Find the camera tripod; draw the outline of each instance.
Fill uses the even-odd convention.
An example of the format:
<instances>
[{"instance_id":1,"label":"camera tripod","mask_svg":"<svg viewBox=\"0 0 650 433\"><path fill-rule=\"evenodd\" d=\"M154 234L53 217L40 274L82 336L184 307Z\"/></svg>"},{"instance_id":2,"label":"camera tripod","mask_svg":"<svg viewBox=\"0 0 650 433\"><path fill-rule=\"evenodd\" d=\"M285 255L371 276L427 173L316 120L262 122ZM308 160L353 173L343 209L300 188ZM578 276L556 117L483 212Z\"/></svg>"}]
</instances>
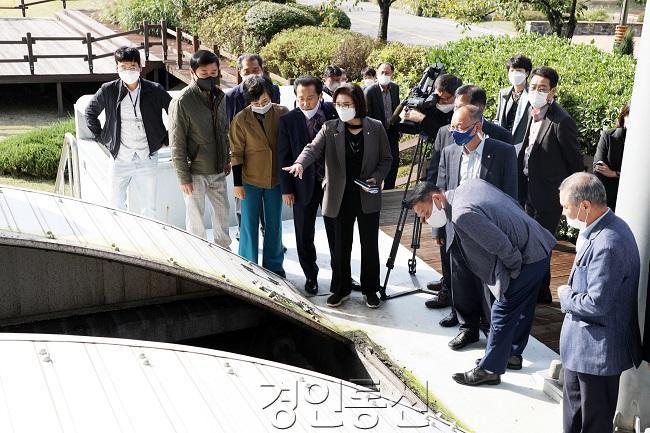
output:
<instances>
[{"instance_id":1,"label":"camera tripod","mask_svg":"<svg viewBox=\"0 0 650 433\"><path fill-rule=\"evenodd\" d=\"M401 208L393 241L389 256L386 264L387 270L383 286L380 287L380 296L382 300L386 300L417 293L423 293L434 294L437 293L423 288L418 288L411 290L390 295L385 294L387 287L390 275L394 265L398 249L404 229L405 224L408 218L410 208L407 198L412 177L416 170L416 186L420 181L426 159L425 157L432 145L429 137L424 137L420 134L416 145L401 203ZM408 262L408 268L409 274L414 275L416 272L417 261L416 260L416 252L420 247L420 241L422 229L422 222L418 216L414 215L412 240L411 243L412 255Z\"/></svg>"}]
</instances>

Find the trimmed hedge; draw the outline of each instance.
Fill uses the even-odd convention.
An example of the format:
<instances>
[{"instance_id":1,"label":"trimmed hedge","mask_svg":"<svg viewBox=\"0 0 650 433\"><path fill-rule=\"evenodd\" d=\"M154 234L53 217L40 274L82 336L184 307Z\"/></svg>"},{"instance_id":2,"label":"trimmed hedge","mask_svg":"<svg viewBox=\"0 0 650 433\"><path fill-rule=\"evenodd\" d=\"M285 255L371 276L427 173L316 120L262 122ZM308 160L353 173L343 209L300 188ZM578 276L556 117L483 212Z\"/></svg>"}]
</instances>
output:
<instances>
[{"instance_id":1,"label":"trimmed hedge","mask_svg":"<svg viewBox=\"0 0 650 433\"><path fill-rule=\"evenodd\" d=\"M396 42L397 43L389 43L380 49L373 50L367 58L366 63L376 68L381 62L390 62L396 68L392 78L400 87L401 97L405 97L410 91L419 81L424 71L429 64L427 60L428 49L421 47L411 46Z\"/></svg>"},{"instance_id":2,"label":"trimmed hedge","mask_svg":"<svg viewBox=\"0 0 650 433\"><path fill-rule=\"evenodd\" d=\"M252 1L243 1L226 7L204 20L199 29L198 34L200 39L207 44L217 44L222 48L227 51L235 54L243 52L255 52L259 50L261 43L259 39L253 33L249 32L246 20L246 14L251 7L258 2Z\"/></svg>"},{"instance_id":3,"label":"trimmed hedge","mask_svg":"<svg viewBox=\"0 0 650 433\"><path fill-rule=\"evenodd\" d=\"M630 57L606 53L593 46L581 44L572 45L565 39L552 36L527 34L515 37L505 36L496 37L468 38L430 49L425 61L416 61L422 54L422 48L412 48L401 45L391 44L379 52L375 52L367 59L371 65L381 60L393 61L396 65L396 81L411 87L420 76L426 64L440 62L444 64L447 72L460 76L464 82L480 85L486 90L488 97L486 117L491 119L496 113L496 100L499 90L509 86L505 65L509 58L518 53L524 53L533 60L533 65L547 65L556 69L560 76L557 99L575 119L579 132L579 140L584 152L593 156L602 129L613 126L617 115L624 103L630 99L635 70L635 60Z\"/></svg>"},{"instance_id":4,"label":"trimmed hedge","mask_svg":"<svg viewBox=\"0 0 650 433\"><path fill-rule=\"evenodd\" d=\"M281 4L269 2L259 2L250 7L246 14L246 20L249 31L257 35L263 46L269 42L274 35L282 30L305 26L314 26L319 23L313 16L301 9L296 8L289 4Z\"/></svg>"},{"instance_id":5,"label":"trimmed hedge","mask_svg":"<svg viewBox=\"0 0 650 433\"><path fill-rule=\"evenodd\" d=\"M111 21L118 24L126 30L132 30L140 26L144 20L150 23L158 23L164 19L170 29L181 25L181 21L182 11L174 0L115 0L108 5L104 12L104 16Z\"/></svg>"},{"instance_id":6,"label":"trimmed hedge","mask_svg":"<svg viewBox=\"0 0 650 433\"><path fill-rule=\"evenodd\" d=\"M10 137L0 141L0 173L12 176L29 176L52 179L56 178L63 140L66 132L75 133L74 119L55 123L50 126Z\"/></svg>"},{"instance_id":7,"label":"trimmed hedge","mask_svg":"<svg viewBox=\"0 0 650 433\"><path fill-rule=\"evenodd\" d=\"M273 38L270 43L263 48L260 54L264 57L266 68L287 78L303 75L321 76L326 66L333 63L345 69L351 79L357 79L360 75L360 71L365 65L365 57L375 48L380 45L374 39L349 30L320 27L302 27L297 29L282 31Z\"/></svg>"}]
</instances>

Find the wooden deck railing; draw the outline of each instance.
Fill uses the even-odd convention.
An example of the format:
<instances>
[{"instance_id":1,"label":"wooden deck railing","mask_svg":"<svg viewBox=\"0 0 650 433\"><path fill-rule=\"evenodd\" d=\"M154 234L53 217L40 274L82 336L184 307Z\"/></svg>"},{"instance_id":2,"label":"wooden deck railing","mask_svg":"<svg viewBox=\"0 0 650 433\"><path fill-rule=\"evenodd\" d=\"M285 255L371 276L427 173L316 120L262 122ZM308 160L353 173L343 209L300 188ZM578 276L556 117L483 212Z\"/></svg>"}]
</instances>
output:
<instances>
[{"instance_id":1,"label":"wooden deck railing","mask_svg":"<svg viewBox=\"0 0 650 433\"><path fill-rule=\"evenodd\" d=\"M27 2L24 0L20 0L20 4L13 6L0 6L0 9L11 10L17 10L15 9L21 10L23 17L26 17L26 12L29 7L35 5L52 2L61 2L64 10L66 7L67 0L40 0L31 2Z\"/></svg>"}]
</instances>

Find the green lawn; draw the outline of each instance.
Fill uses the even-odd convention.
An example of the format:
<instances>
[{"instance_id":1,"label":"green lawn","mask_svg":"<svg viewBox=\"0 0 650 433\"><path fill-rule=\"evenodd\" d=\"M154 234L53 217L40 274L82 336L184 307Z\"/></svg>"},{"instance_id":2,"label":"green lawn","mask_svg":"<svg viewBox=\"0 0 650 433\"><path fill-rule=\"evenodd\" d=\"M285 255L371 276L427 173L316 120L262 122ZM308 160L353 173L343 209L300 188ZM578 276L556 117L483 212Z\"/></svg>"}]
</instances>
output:
<instances>
[{"instance_id":1,"label":"green lawn","mask_svg":"<svg viewBox=\"0 0 650 433\"><path fill-rule=\"evenodd\" d=\"M27 17L34 16L44 17L51 16L63 9L61 1L52 1L52 2L31 6L27 9L26 13ZM101 8L111 0L67 0L67 8L70 9L97 10ZM20 9L10 10L0 9L0 17L21 17L22 15ZM20 4L20 0L0 0L0 7L12 7Z\"/></svg>"},{"instance_id":2,"label":"green lawn","mask_svg":"<svg viewBox=\"0 0 650 433\"><path fill-rule=\"evenodd\" d=\"M18 177L0 176L0 186L12 186L29 189L48 192L53 192L54 188L55 180L24 177L16 178Z\"/></svg>"}]
</instances>

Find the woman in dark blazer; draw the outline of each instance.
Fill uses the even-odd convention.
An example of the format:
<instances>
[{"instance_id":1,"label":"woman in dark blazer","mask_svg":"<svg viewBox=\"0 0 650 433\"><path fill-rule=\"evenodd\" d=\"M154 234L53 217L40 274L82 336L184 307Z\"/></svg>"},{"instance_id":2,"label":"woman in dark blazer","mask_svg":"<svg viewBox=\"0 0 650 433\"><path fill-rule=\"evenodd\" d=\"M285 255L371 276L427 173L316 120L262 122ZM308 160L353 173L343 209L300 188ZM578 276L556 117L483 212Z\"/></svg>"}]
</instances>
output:
<instances>
[{"instance_id":1,"label":"woman in dark blazer","mask_svg":"<svg viewBox=\"0 0 650 433\"><path fill-rule=\"evenodd\" d=\"M607 196L607 206L615 212L622 160L626 135L626 125L629 114L629 102L622 109L618 117L616 128L604 130L601 135L594 158L594 166L593 171L596 176L601 180L605 187Z\"/></svg>"},{"instance_id":2,"label":"woman in dark blazer","mask_svg":"<svg viewBox=\"0 0 650 433\"><path fill-rule=\"evenodd\" d=\"M330 290L333 294L327 299L327 306L337 307L349 297L351 272L350 261L355 220L357 222L361 247L361 287L368 307L376 308L380 305L377 293L380 287L379 276L380 271L378 245L379 218L381 206L381 191L370 192L358 185L355 180L380 187L390 169L392 160L387 134L381 122L368 117L363 92L359 86L345 83L333 93L333 99L339 118L326 122L313 141L308 144L292 166L283 169L301 178L304 168L310 165L324 153L325 157L324 197L322 206L323 215L334 219L335 249L332 267L333 275Z\"/></svg>"}]
</instances>

